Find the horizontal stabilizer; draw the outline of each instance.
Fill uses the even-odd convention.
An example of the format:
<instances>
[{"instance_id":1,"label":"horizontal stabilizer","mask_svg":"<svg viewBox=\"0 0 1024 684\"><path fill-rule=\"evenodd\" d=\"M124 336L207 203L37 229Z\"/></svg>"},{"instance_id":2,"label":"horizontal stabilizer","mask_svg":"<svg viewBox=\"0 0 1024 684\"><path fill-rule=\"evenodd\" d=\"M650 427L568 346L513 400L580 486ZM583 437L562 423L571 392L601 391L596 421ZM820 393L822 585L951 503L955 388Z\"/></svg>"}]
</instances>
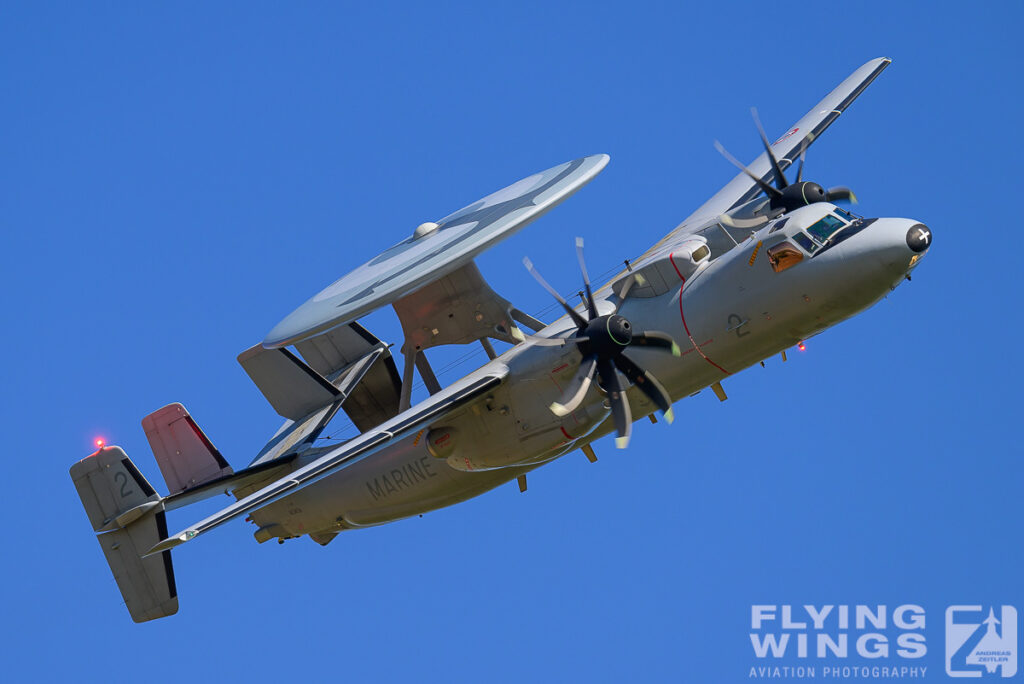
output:
<instances>
[{"instance_id":1,"label":"horizontal stabilizer","mask_svg":"<svg viewBox=\"0 0 1024 684\"><path fill-rule=\"evenodd\" d=\"M181 403L172 403L143 418L142 425L171 495L232 473L232 469L192 418Z\"/></svg>"},{"instance_id":2,"label":"horizontal stabilizer","mask_svg":"<svg viewBox=\"0 0 1024 684\"><path fill-rule=\"evenodd\" d=\"M299 421L314 412L342 398L341 392L328 380L286 349L266 349L259 344L238 355L238 361L278 414L293 421Z\"/></svg>"},{"instance_id":3,"label":"horizontal stabilizer","mask_svg":"<svg viewBox=\"0 0 1024 684\"><path fill-rule=\"evenodd\" d=\"M235 518L279 500L377 452L389 445L427 427L455 410L473 403L501 384L508 373L508 368L492 368L491 372L474 374L454 383L440 392L375 429L359 436L291 472L286 476L263 487L224 509L165 539L150 549L150 553L163 552L197 537Z\"/></svg>"},{"instance_id":4,"label":"horizontal stabilizer","mask_svg":"<svg viewBox=\"0 0 1024 684\"><path fill-rule=\"evenodd\" d=\"M171 511L221 494L234 494L238 497L238 492L255 487L257 488L268 482L276 480L291 470L296 453L254 465L167 497L162 500L164 510Z\"/></svg>"}]
</instances>

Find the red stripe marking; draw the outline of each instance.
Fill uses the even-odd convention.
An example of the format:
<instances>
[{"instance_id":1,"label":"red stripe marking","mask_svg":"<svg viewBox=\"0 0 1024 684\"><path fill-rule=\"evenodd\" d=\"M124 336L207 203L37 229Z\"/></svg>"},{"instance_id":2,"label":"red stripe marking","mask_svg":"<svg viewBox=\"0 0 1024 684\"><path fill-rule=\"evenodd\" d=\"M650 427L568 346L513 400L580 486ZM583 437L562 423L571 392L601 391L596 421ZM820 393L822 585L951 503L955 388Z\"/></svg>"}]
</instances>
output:
<instances>
[{"instance_id":1,"label":"red stripe marking","mask_svg":"<svg viewBox=\"0 0 1024 684\"><path fill-rule=\"evenodd\" d=\"M681 319L685 330L694 348L707 362L722 372L727 375L732 375L708 357L694 340L689 330L683 310L682 299L682 291L685 284L685 279L674 262L672 257L674 253L670 253L669 258L671 264L683 283L680 288L679 295L679 307Z\"/></svg>"},{"instance_id":2,"label":"red stripe marking","mask_svg":"<svg viewBox=\"0 0 1024 684\"><path fill-rule=\"evenodd\" d=\"M564 436L570 441L574 440L573 439L565 429L566 428L562 427L560 428Z\"/></svg>"},{"instance_id":3,"label":"red stripe marking","mask_svg":"<svg viewBox=\"0 0 1024 684\"><path fill-rule=\"evenodd\" d=\"M677 266L676 266L672 257L673 257L674 251L669 256L670 262L680 278L685 285L685 279L682 275Z\"/></svg>"}]
</instances>

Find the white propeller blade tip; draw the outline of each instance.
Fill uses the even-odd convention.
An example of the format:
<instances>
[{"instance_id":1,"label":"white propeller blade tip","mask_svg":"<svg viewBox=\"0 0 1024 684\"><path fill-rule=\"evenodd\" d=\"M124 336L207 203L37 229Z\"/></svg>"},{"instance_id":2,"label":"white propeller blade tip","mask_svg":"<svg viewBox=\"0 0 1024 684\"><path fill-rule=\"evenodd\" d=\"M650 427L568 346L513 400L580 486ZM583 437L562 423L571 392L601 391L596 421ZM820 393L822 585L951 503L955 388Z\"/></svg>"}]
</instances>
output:
<instances>
[{"instance_id":1,"label":"white propeller blade tip","mask_svg":"<svg viewBox=\"0 0 1024 684\"><path fill-rule=\"evenodd\" d=\"M615 442L616 448L623 449L627 448L630 438L628 437L616 437Z\"/></svg>"},{"instance_id":2,"label":"white propeller blade tip","mask_svg":"<svg viewBox=\"0 0 1024 684\"><path fill-rule=\"evenodd\" d=\"M552 413L558 417L563 417L571 413L563 405L557 402L555 402L549 405L549 409Z\"/></svg>"}]
</instances>

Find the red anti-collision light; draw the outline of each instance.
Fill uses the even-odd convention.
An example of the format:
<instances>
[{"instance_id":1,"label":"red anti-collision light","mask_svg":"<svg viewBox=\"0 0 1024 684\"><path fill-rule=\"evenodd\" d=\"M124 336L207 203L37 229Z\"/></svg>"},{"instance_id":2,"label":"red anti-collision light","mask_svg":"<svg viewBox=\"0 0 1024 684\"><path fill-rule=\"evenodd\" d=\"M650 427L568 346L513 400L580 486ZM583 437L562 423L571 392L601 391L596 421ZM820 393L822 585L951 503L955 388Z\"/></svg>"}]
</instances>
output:
<instances>
[{"instance_id":1,"label":"red anti-collision light","mask_svg":"<svg viewBox=\"0 0 1024 684\"><path fill-rule=\"evenodd\" d=\"M798 344L798 349L801 351L805 351L806 347L803 341Z\"/></svg>"},{"instance_id":2,"label":"red anti-collision light","mask_svg":"<svg viewBox=\"0 0 1024 684\"><path fill-rule=\"evenodd\" d=\"M102 438L96 438L94 442L96 446L99 450L103 448L105 444L105 440Z\"/></svg>"}]
</instances>

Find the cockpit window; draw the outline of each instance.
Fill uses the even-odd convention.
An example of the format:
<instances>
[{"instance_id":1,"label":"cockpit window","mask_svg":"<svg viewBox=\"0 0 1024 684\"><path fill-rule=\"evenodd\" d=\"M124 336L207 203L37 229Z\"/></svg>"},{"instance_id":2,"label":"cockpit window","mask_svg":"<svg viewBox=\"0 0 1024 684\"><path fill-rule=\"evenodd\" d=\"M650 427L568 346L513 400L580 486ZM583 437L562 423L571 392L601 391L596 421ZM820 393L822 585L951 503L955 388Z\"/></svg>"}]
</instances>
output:
<instances>
[{"instance_id":1,"label":"cockpit window","mask_svg":"<svg viewBox=\"0 0 1024 684\"><path fill-rule=\"evenodd\" d=\"M854 222L858 218L841 208L837 207L835 210L835 213L842 218L849 222Z\"/></svg>"},{"instance_id":2,"label":"cockpit window","mask_svg":"<svg viewBox=\"0 0 1024 684\"><path fill-rule=\"evenodd\" d=\"M803 253L798 250L792 243L786 242L782 242L773 246L766 251L766 255L771 266L775 272L781 272L799 263L803 258Z\"/></svg>"},{"instance_id":3,"label":"cockpit window","mask_svg":"<svg viewBox=\"0 0 1024 684\"><path fill-rule=\"evenodd\" d=\"M775 222L774 226L769 230L769 234L773 233L779 230L785 226L789 219L789 217L785 217Z\"/></svg>"},{"instance_id":4,"label":"cockpit window","mask_svg":"<svg viewBox=\"0 0 1024 684\"><path fill-rule=\"evenodd\" d=\"M793 234L793 239L810 254L812 254L818 249L819 245L813 241L801 232Z\"/></svg>"},{"instance_id":5,"label":"cockpit window","mask_svg":"<svg viewBox=\"0 0 1024 684\"><path fill-rule=\"evenodd\" d=\"M842 220L835 216L831 215L826 216L808 228L806 231L820 243L824 244L833 235L846 225Z\"/></svg>"}]
</instances>

